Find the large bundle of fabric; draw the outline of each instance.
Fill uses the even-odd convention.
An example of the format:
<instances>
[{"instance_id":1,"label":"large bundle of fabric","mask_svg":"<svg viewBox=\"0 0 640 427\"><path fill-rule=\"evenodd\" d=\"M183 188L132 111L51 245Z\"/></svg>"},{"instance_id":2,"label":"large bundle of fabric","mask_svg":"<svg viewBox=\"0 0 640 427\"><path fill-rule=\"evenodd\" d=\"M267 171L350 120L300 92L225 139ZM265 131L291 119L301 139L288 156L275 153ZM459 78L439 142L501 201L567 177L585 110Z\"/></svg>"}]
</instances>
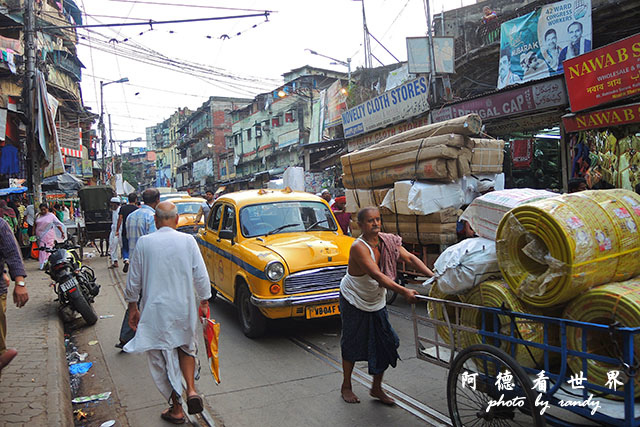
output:
<instances>
[{"instance_id":1,"label":"large bundle of fabric","mask_svg":"<svg viewBox=\"0 0 640 427\"><path fill-rule=\"evenodd\" d=\"M395 218L384 218L382 230L400 235L406 243L450 245L457 242L456 223L457 219L448 214L441 215L442 220L437 224L431 219L425 221L424 216L451 209L458 210L464 203L466 193L460 178L483 173L502 173L504 140L473 138L481 133L482 123L480 117L474 113L451 120L425 126L392 136L366 149L347 154L341 157L343 172L343 183L347 190L347 211L354 213L361 208L369 206L385 207ZM352 221L351 228L356 236L359 232L356 221Z\"/></svg>"},{"instance_id":2,"label":"large bundle of fabric","mask_svg":"<svg viewBox=\"0 0 640 427\"><path fill-rule=\"evenodd\" d=\"M562 304L596 285L626 280L640 274L640 233L640 196L630 191L616 189L587 191L548 198L518 206L505 215L500 223L497 234L497 256L503 276L519 297L529 304L540 307L549 307Z\"/></svg>"}]
</instances>

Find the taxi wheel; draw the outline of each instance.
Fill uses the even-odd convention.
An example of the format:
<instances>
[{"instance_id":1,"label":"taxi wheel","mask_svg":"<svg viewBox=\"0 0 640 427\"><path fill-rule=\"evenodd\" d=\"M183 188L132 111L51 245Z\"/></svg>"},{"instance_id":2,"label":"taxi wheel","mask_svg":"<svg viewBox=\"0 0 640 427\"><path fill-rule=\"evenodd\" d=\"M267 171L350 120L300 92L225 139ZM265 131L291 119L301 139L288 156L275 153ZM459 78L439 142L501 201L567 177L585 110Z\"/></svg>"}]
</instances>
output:
<instances>
[{"instance_id":1,"label":"taxi wheel","mask_svg":"<svg viewBox=\"0 0 640 427\"><path fill-rule=\"evenodd\" d=\"M211 297L209 298L209 302L214 302L216 298L218 293L216 289L212 286L211 287Z\"/></svg>"},{"instance_id":2,"label":"taxi wheel","mask_svg":"<svg viewBox=\"0 0 640 427\"><path fill-rule=\"evenodd\" d=\"M243 332L248 338L256 338L264 335L267 324L267 318L262 314L258 308L251 303L250 298L250 293L246 284L242 284L238 290L238 309Z\"/></svg>"}]
</instances>

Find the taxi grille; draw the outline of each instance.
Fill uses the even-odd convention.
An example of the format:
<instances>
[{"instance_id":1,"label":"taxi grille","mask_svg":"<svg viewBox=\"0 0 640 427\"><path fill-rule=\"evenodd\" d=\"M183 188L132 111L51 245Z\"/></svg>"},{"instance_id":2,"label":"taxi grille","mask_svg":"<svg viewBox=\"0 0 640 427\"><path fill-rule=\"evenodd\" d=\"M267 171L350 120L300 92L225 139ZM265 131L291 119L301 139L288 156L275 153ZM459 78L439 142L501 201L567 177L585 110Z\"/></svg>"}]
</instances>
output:
<instances>
[{"instance_id":1,"label":"taxi grille","mask_svg":"<svg viewBox=\"0 0 640 427\"><path fill-rule=\"evenodd\" d=\"M342 279L345 275L347 271L347 266L340 266L338 267L329 267L302 271L292 274L285 278L284 283L284 290L286 294L290 294L324 290L338 288Z\"/></svg>"}]
</instances>

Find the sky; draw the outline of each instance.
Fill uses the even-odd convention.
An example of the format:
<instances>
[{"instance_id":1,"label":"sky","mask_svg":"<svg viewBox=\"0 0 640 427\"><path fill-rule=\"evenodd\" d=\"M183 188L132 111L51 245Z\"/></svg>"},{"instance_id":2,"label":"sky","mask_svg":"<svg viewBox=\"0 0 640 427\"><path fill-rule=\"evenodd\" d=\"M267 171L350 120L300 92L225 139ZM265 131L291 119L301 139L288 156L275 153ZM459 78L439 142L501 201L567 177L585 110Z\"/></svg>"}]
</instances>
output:
<instances>
[{"instance_id":1,"label":"sky","mask_svg":"<svg viewBox=\"0 0 640 427\"><path fill-rule=\"evenodd\" d=\"M345 71L346 67L334 63L329 59L310 54L306 48L342 61L352 57L352 71L364 64L362 2L350 0L138 0L75 0L84 13L83 24L107 24L145 22L143 26L110 27L79 29L78 57L85 66L81 86L84 103L94 113L100 113L100 81L108 82L127 77L128 83L114 83L103 87L103 100L106 124L111 113L112 137L116 142L142 138L141 142L124 143L124 147L145 145L145 128L166 120L179 106L195 110L210 96L230 96L248 98L272 90L283 83L282 73L307 64L317 67ZM364 0L368 30L401 62L407 58L405 37L425 36L427 27L423 0ZM266 10L271 11L267 21L264 16L212 21L147 25L149 20L159 21L261 14ZM469 4L474 0L430 0L431 14ZM371 39L372 53L385 65L397 62L382 46ZM374 65L381 65L374 59Z\"/></svg>"}]
</instances>

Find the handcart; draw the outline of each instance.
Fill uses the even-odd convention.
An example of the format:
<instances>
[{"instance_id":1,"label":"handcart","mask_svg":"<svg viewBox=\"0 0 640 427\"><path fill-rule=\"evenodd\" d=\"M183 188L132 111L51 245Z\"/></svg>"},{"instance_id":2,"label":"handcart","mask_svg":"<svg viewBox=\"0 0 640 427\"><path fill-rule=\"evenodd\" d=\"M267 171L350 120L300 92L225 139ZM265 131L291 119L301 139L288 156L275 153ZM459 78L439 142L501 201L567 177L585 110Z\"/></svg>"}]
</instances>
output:
<instances>
[{"instance_id":1,"label":"handcart","mask_svg":"<svg viewBox=\"0 0 640 427\"><path fill-rule=\"evenodd\" d=\"M417 358L449 369L446 388L449 415L454 426L494 425L499 426L517 425L530 426L557 425L564 426L589 425L640 426L640 404L635 404L636 374L639 366L634 354L634 347L640 338L640 327L633 328L582 322L553 317L515 312L502 308L487 307L418 295L419 302L411 307ZM568 334L580 334L581 349L571 349L567 344ZM475 318L481 320L476 325L469 325L462 321L467 310L476 310ZM534 341L523 338L521 330L535 327L539 338ZM569 360L581 367L581 372L572 372L567 364ZM594 380L598 373L602 377L605 367L607 383ZM587 352L589 344L603 344L595 351Z\"/></svg>"}]
</instances>

